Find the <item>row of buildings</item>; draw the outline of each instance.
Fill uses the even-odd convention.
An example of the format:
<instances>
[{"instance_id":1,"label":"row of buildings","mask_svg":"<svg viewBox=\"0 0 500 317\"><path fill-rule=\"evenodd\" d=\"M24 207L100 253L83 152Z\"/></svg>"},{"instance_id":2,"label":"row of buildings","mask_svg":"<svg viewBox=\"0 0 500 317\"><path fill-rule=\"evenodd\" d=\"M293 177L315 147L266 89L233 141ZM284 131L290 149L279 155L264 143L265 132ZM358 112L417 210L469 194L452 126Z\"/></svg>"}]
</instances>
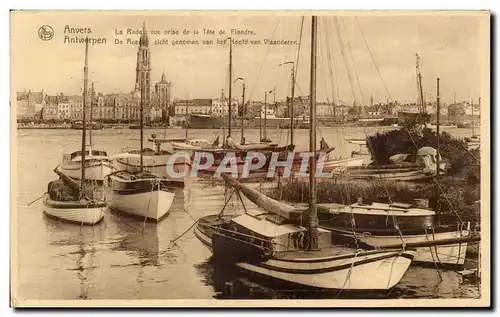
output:
<instances>
[{"instance_id":1,"label":"row of buildings","mask_svg":"<svg viewBox=\"0 0 500 317\"><path fill-rule=\"evenodd\" d=\"M83 110L83 95L66 95L62 93L55 95L48 95L41 92L28 92L17 92L17 118L20 120L51 120L74 121L82 120ZM100 93L96 94L92 98L90 92L87 112L87 119L89 119L90 103L92 101L92 120L103 121L132 121L139 120L140 116L140 100L135 99L129 94L108 94L104 95ZM156 103L144 108L144 118L151 121L160 120L165 117L164 110L169 107L161 107L159 104Z\"/></svg>"},{"instance_id":2,"label":"row of buildings","mask_svg":"<svg viewBox=\"0 0 500 317\"><path fill-rule=\"evenodd\" d=\"M170 94L171 84L165 80L165 75L162 75L160 82L155 85L155 90L152 94L144 111L144 117L146 121L168 120L169 116L183 117L193 113L215 116L226 116L228 112L228 99L211 99L170 100ZM83 95L66 95L62 93L55 95L46 95L43 91L39 92L26 91L17 93L17 119L59 120L74 121L82 119ZM92 100L92 119L104 121L135 121L140 119L140 93L136 90L131 93L102 94L89 92L89 105ZM349 106L344 104L336 105L325 102L317 102L317 117L339 117L352 116L373 117L396 116L401 112L418 112L418 104L401 104L397 102L381 103L364 107ZM239 118L242 114L246 117L253 118L259 116L259 110L264 116L264 109L267 108L268 116L285 117L290 117L290 100L265 104L260 101L246 101L244 108L237 100L232 99L232 115ZM449 116L479 115L479 105L468 102L461 102L448 105L443 104L440 109L440 115ZM294 115L300 117L308 114L308 105L309 101L307 97L296 97L294 104ZM426 108L427 113L436 114L436 103L427 103Z\"/></svg>"}]
</instances>

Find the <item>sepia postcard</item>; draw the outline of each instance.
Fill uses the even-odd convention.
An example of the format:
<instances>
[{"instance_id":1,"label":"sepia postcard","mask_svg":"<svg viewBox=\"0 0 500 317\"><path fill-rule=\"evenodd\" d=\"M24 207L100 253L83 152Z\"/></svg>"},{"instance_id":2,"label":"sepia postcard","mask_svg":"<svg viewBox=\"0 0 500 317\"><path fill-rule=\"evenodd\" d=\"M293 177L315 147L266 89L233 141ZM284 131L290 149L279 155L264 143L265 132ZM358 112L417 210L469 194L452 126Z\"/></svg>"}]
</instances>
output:
<instances>
[{"instance_id":1,"label":"sepia postcard","mask_svg":"<svg viewBox=\"0 0 500 317\"><path fill-rule=\"evenodd\" d=\"M11 11L11 82L11 307L485 307L490 307L490 11L17 11Z\"/></svg>"}]
</instances>

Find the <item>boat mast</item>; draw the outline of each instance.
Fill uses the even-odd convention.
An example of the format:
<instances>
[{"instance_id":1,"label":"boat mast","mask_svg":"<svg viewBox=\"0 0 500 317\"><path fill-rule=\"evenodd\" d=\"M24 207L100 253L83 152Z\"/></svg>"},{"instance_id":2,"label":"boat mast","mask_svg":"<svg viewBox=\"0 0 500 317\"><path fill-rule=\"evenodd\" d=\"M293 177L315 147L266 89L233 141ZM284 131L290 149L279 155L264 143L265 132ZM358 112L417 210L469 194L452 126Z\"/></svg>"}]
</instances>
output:
<instances>
[{"instance_id":1,"label":"boat mast","mask_svg":"<svg viewBox=\"0 0 500 317\"><path fill-rule=\"evenodd\" d=\"M266 130L267 123L267 91L265 92L264 109L264 129L263 140L260 140L266 142L267 140L267 128Z\"/></svg>"},{"instance_id":2,"label":"boat mast","mask_svg":"<svg viewBox=\"0 0 500 317\"><path fill-rule=\"evenodd\" d=\"M94 81L92 81L91 88L90 110L90 115L89 136L89 148L90 146L89 154L91 157L92 153L92 130L93 116L93 112L94 94L95 93L94 86Z\"/></svg>"},{"instance_id":3,"label":"boat mast","mask_svg":"<svg viewBox=\"0 0 500 317\"><path fill-rule=\"evenodd\" d=\"M144 99L144 77L141 71L140 84L140 134L140 171L144 170L143 169L143 119Z\"/></svg>"},{"instance_id":4,"label":"boat mast","mask_svg":"<svg viewBox=\"0 0 500 317\"><path fill-rule=\"evenodd\" d=\"M420 112L421 114L425 113L425 109L423 92L422 83L422 77L420 72L419 63L419 56L417 52L416 55L416 65L417 81L418 97L420 100Z\"/></svg>"},{"instance_id":5,"label":"boat mast","mask_svg":"<svg viewBox=\"0 0 500 317\"><path fill-rule=\"evenodd\" d=\"M475 123L474 108L474 107L472 103L471 102L472 112L472 137L476 136L475 135L474 130ZM478 102L479 109L481 106L481 97L479 97Z\"/></svg>"},{"instance_id":6,"label":"boat mast","mask_svg":"<svg viewBox=\"0 0 500 317\"><path fill-rule=\"evenodd\" d=\"M244 144L244 125L245 101L245 87L246 89L245 83L243 83L242 88L242 99L241 118L241 144Z\"/></svg>"},{"instance_id":7,"label":"boat mast","mask_svg":"<svg viewBox=\"0 0 500 317\"><path fill-rule=\"evenodd\" d=\"M294 145L294 97L295 77L295 65L292 61L292 67L291 74L292 78L291 97L290 116L291 117L290 128L290 144Z\"/></svg>"},{"instance_id":8,"label":"boat mast","mask_svg":"<svg viewBox=\"0 0 500 317\"><path fill-rule=\"evenodd\" d=\"M88 37L86 37L85 44L85 51L84 74L84 81L83 100L82 123L82 141L81 148L82 146L81 162L81 167L80 188L80 198L81 200L84 196L85 170L85 166L86 136L86 120L85 115L87 104L88 82Z\"/></svg>"},{"instance_id":9,"label":"boat mast","mask_svg":"<svg viewBox=\"0 0 500 317\"><path fill-rule=\"evenodd\" d=\"M229 38L230 42L229 64L229 92L228 90L229 98L229 103L228 117L229 115L228 121L228 137L231 137L231 126L232 108L231 110L232 102L232 38ZM224 144L226 143L224 139Z\"/></svg>"},{"instance_id":10,"label":"boat mast","mask_svg":"<svg viewBox=\"0 0 500 317\"><path fill-rule=\"evenodd\" d=\"M225 147L225 138L226 140L225 133L225 119L224 121L225 113L224 115L225 108L224 110L225 106L224 107L225 100L224 89L222 89L221 92L221 124L223 135L223 140L222 147Z\"/></svg>"},{"instance_id":11,"label":"boat mast","mask_svg":"<svg viewBox=\"0 0 500 317\"><path fill-rule=\"evenodd\" d=\"M440 151L439 153L440 147L440 87L439 89L440 80L441 79L437 78L437 95L436 104L437 116L436 120L437 125L436 130L437 128L437 156L436 161L437 165L436 170L436 178L435 178L437 185L436 187L437 191L437 208L438 224L440 224L441 217L440 216L441 211L440 207L439 192L439 187L440 165Z\"/></svg>"},{"instance_id":12,"label":"boat mast","mask_svg":"<svg viewBox=\"0 0 500 317\"><path fill-rule=\"evenodd\" d=\"M437 132L437 156L436 161L437 159L437 165L436 178L439 178L440 172L440 157L439 153L440 145L440 91L439 86L440 80L441 79L437 78L437 98L436 103L437 103L436 107L437 113L437 128L436 126Z\"/></svg>"},{"instance_id":13,"label":"boat mast","mask_svg":"<svg viewBox=\"0 0 500 317\"><path fill-rule=\"evenodd\" d=\"M316 207L316 181L315 177L316 167L316 68L317 38L316 39L317 31L317 17L312 15L311 34L311 56L310 79L310 138L310 152L313 154L310 160L309 171L309 224L308 228L309 238L309 249L312 250L318 249L318 219Z\"/></svg>"},{"instance_id":14,"label":"boat mast","mask_svg":"<svg viewBox=\"0 0 500 317\"><path fill-rule=\"evenodd\" d=\"M259 134L261 142L263 138L262 129L262 105L260 101L259 103Z\"/></svg>"}]
</instances>

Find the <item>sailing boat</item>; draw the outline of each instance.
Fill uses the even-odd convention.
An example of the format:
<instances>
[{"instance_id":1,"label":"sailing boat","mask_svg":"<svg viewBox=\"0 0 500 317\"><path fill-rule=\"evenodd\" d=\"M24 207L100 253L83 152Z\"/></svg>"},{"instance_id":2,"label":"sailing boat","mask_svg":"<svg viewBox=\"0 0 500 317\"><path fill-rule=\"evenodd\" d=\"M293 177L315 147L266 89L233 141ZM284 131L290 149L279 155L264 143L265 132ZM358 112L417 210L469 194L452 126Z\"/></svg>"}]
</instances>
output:
<instances>
[{"instance_id":1,"label":"sailing boat","mask_svg":"<svg viewBox=\"0 0 500 317\"><path fill-rule=\"evenodd\" d=\"M399 282L412 262L414 251L399 249L364 251L331 246L331 233L319 228L316 210L316 160L310 160L310 199L308 209L300 209L276 201L224 174L223 177L230 186L267 212L254 215L247 213L225 220L219 217L209 216L200 219L195 228L195 235L212 250L216 260L232 263L249 273L264 276L274 280L315 288L348 291L378 291L389 290ZM312 16L312 25L310 93L310 151L316 154L316 133L315 129L316 117L316 38L317 16Z\"/></svg>"},{"instance_id":2,"label":"sailing boat","mask_svg":"<svg viewBox=\"0 0 500 317\"><path fill-rule=\"evenodd\" d=\"M133 215L151 219L158 221L167 215L171 207L174 197L174 193L168 190L168 180L162 179L150 172L144 170L143 128L144 124L143 119L144 114L145 90L145 77L142 70L149 68L148 59L143 59L141 64L137 66L140 73L140 151L139 155L140 161L139 169L132 168L115 172L107 176L105 183L107 190L109 207ZM140 38L140 48L149 43L145 29L145 25L143 25L143 31ZM145 54L149 51L144 51Z\"/></svg>"},{"instance_id":3,"label":"sailing boat","mask_svg":"<svg viewBox=\"0 0 500 317\"><path fill-rule=\"evenodd\" d=\"M103 219L106 203L89 198L85 189L86 171L85 165L86 159L86 153L85 149L86 141L86 129L85 114L87 99L88 61L88 37L86 40L85 52L84 83L82 121L82 144L81 159L79 160L81 176L80 174L80 184L56 168L54 171L60 176L59 180L53 181L48 184L47 192L44 195L43 201L45 214L66 221L89 225L94 225Z\"/></svg>"},{"instance_id":4,"label":"sailing boat","mask_svg":"<svg viewBox=\"0 0 500 317\"><path fill-rule=\"evenodd\" d=\"M84 160L84 167L86 170L86 179L89 181L96 181L100 183L104 180L104 177L112 172L112 166L105 150L93 150L92 137L92 107L94 100L94 83L92 82L90 109L89 139L89 145L80 151L75 151L71 153L64 153L61 162L57 168L60 171L70 177L77 180L80 179L81 171L81 161ZM86 100L84 100L84 104L86 104ZM82 123L82 130L83 128L83 121ZM85 151L84 155L81 154Z\"/></svg>"}]
</instances>

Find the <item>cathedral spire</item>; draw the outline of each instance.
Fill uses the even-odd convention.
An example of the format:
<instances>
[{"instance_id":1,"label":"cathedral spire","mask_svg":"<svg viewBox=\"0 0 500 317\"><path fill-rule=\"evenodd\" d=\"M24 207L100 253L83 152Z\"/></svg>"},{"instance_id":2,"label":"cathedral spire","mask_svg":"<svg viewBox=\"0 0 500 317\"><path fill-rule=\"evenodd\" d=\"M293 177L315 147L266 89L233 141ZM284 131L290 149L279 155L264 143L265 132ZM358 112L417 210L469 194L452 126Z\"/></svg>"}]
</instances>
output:
<instances>
[{"instance_id":1,"label":"cathedral spire","mask_svg":"<svg viewBox=\"0 0 500 317\"><path fill-rule=\"evenodd\" d=\"M140 43L139 41L140 46L149 46L149 40L147 35L146 24L147 23L143 22L142 32L140 38Z\"/></svg>"}]
</instances>

